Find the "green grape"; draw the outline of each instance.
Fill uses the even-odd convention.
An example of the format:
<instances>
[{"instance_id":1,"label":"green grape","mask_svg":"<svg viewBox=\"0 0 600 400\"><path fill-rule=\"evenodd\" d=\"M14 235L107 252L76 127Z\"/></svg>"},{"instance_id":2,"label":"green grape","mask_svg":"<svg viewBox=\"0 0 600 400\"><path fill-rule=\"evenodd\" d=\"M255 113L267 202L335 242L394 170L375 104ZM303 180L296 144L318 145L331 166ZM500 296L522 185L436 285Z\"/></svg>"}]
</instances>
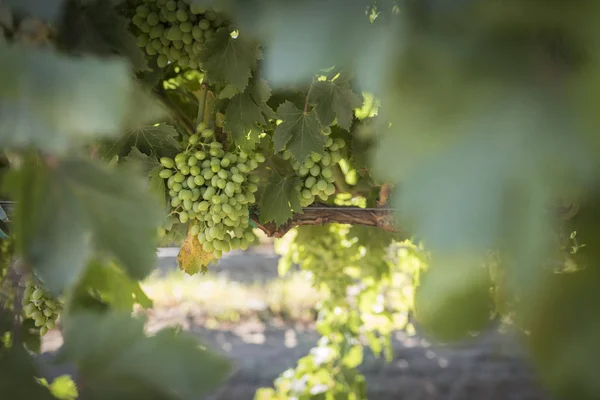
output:
<instances>
[{"instance_id":1,"label":"green grape","mask_svg":"<svg viewBox=\"0 0 600 400\"><path fill-rule=\"evenodd\" d=\"M221 179L227 179L229 177L229 173L227 171L222 169L223 170L219 170L217 174Z\"/></svg>"},{"instance_id":2,"label":"green grape","mask_svg":"<svg viewBox=\"0 0 600 400\"><path fill-rule=\"evenodd\" d=\"M172 0L169 0L166 4L166 9L170 11L173 11L177 10L177 2Z\"/></svg>"},{"instance_id":3,"label":"green grape","mask_svg":"<svg viewBox=\"0 0 600 400\"><path fill-rule=\"evenodd\" d=\"M190 173L190 168L187 164L183 164L179 169L181 173L185 175L189 175Z\"/></svg>"},{"instance_id":4,"label":"green grape","mask_svg":"<svg viewBox=\"0 0 600 400\"><path fill-rule=\"evenodd\" d=\"M206 200L210 200L214 196L216 192L213 186L210 187L209 186L203 196L204 199Z\"/></svg>"},{"instance_id":5,"label":"green grape","mask_svg":"<svg viewBox=\"0 0 600 400\"><path fill-rule=\"evenodd\" d=\"M253 183L249 183L247 187L249 192L251 193L255 193L258 189L258 187L257 185Z\"/></svg>"},{"instance_id":6,"label":"green grape","mask_svg":"<svg viewBox=\"0 0 600 400\"><path fill-rule=\"evenodd\" d=\"M212 138L214 135L214 131L211 129L204 129L201 134L202 137L205 138Z\"/></svg>"},{"instance_id":7,"label":"green grape","mask_svg":"<svg viewBox=\"0 0 600 400\"><path fill-rule=\"evenodd\" d=\"M326 178L332 178L333 176L333 172L330 167L326 167L321 170L321 175Z\"/></svg>"},{"instance_id":8,"label":"green grape","mask_svg":"<svg viewBox=\"0 0 600 400\"><path fill-rule=\"evenodd\" d=\"M260 177L257 175L249 175L249 177L248 178L251 183L258 183L260 181Z\"/></svg>"},{"instance_id":9,"label":"green grape","mask_svg":"<svg viewBox=\"0 0 600 400\"><path fill-rule=\"evenodd\" d=\"M344 140L341 138L338 138L334 139L334 144L338 146L339 150L340 149L344 148L346 144Z\"/></svg>"},{"instance_id":10,"label":"green grape","mask_svg":"<svg viewBox=\"0 0 600 400\"><path fill-rule=\"evenodd\" d=\"M339 146L335 143L333 144L329 147L329 150L333 151L331 152L335 152L339 150Z\"/></svg>"},{"instance_id":11,"label":"green grape","mask_svg":"<svg viewBox=\"0 0 600 400\"><path fill-rule=\"evenodd\" d=\"M136 13L141 17L145 18L150 14L150 10L147 6L143 5L139 5L141 6L136 7Z\"/></svg>"},{"instance_id":12,"label":"green grape","mask_svg":"<svg viewBox=\"0 0 600 400\"><path fill-rule=\"evenodd\" d=\"M193 176L189 176L186 180L186 182L189 188L192 189L196 188L195 177Z\"/></svg>"},{"instance_id":13,"label":"green grape","mask_svg":"<svg viewBox=\"0 0 600 400\"><path fill-rule=\"evenodd\" d=\"M198 27L203 30L206 31L211 27L210 21L209 21L206 19L201 19L198 24Z\"/></svg>"},{"instance_id":14,"label":"green grape","mask_svg":"<svg viewBox=\"0 0 600 400\"><path fill-rule=\"evenodd\" d=\"M185 211L181 211L179 215L179 221L183 224L184 224L188 221L189 217L188 213Z\"/></svg>"},{"instance_id":15,"label":"green grape","mask_svg":"<svg viewBox=\"0 0 600 400\"><path fill-rule=\"evenodd\" d=\"M141 48L142 48L146 47L149 41L149 36L144 34L141 35L137 37L137 46Z\"/></svg>"},{"instance_id":16,"label":"green grape","mask_svg":"<svg viewBox=\"0 0 600 400\"><path fill-rule=\"evenodd\" d=\"M178 191L177 193L176 191L171 189L171 191L170 189L168 193L169 195L169 196L173 197L177 196Z\"/></svg>"},{"instance_id":17,"label":"green grape","mask_svg":"<svg viewBox=\"0 0 600 400\"><path fill-rule=\"evenodd\" d=\"M310 173L311 175L316 177L319 176L320 172L320 169L318 165L314 165L311 169L310 167Z\"/></svg>"},{"instance_id":18,"label":"green grape","mask_svg":"<svg viewBox=\"0 0 600 400\"><path fill-rule=\"evenodd\" d=\"M184 210L188 211L188 217L192 217L191 216L190 210L191 212L193 208L193 201L190 199L184 199L182 203Z\"/></svg>"},{"instance_id":19,"label":"green grape","mask_svg":"<svg viewBox=\"0 0 600 400\"><path fill-rule=\"evenodd\" d=\"M200 186L204 184L205 182L205 180L203 176L199 175L195 176L194 177L194 183L198 186ZM199 168L197 167L191 167L194 168Z\"/></svg>"},{"instance_id":20,"label":"green grape","mask_svg":"<svg viewBox=\"0 0 600 400\"><path fill-rule=\"evenodd\" d=\"M197 165L199 160L196 157L192 156L188 158L188 165L190 168Z\"/></svg>"},{"instance_id":21,"label":"green grape","mask_svg":"<svg viewBox=\"0 0 600 400\"><path fill-rule=\"evenodd\" d=\"M141 17L140 15L134 15L132 19L133 24L138 27L140 27L144 22L145 24L145 17Z\"/></svg>"},{"instance_id":22,"label":"green grape","mask_svg":"<svg viewBox=\"0 0 600 400\"><path fill-rule=\"evenodd\" d=\"M239 173L237 173L232 175L232 180L237 183L241 183L244 182L244 177Z\"/></svg>"},{"instance_id":23,"label":"green grape","mask_svg":"<svg viewBox=\"0 0 600 400\"><path fill-rule=\"evenodd\" d=\"M216 173L220 171L221 169L220 165L211 165L211 171L214 173Z\"/></svg>"},{"instance_id":24,"label":"green grape","mask_svg":"<svg viewBox=\"0 0 600 400\"><path fill-rule=\"evenodd\" d=\"M149 24L147 25L153 26L157 25L159 22L159 16L156 12L152 12L147 16L146 21Z\"/></svg>"},{"instance_id":25,"label":"green grape","mask_svg":"<svg viewBox=\"0 0 600 400\"><path fill-rule=\"evenodd\" d=\"M168 38L167 39L175 42L181 40L182 34L182 32L178 26L173 26L168 30L166 38Z\"/></svg>"},{"instance_id":26,"label":"green grape","mask_svg":"<svg viewBox=\"0 0 600 400\"><path fill-rule=\"evenodd\" d=\"M179 65L182 67L187 67L189 64L189 58L186 56L182 56L179 60Z\"/></svg>"},{"instance_id":27,"label":"green grape","mask_svg":"<svg viewBox=\"0 0 600 400\"><path fill-rule=\"evenodd\" d=\"M196 25L192 27L191 31L192 35L195 40L203 39L204 38L204 34L202 29L197 25Z\"/></svg>"},{"instance_id":28,"label":"green grape","mask_svg":"<svg viewBox=\"0 0 600 400\"><path fill-rule=\"evenodd\" d=\"M309 189L317 182L317 180L314 176L311 176L307 177L304 183L304 186Z\"/></svg>"},{"instance_id":29,"label":"green grape","mask_svg":"<svg viewBox=\"0 0 600 400\"><path fill-rule=\"evenodd\" d=\"M301 193L302 197L306 199L309 199L313 197L313 196L310 190L308 189L303 189Z\"/></svg>"},{"instance_id":30,"label":"green grape","mask_svg":"<svg viewBox=\"0 0 600 400\"><path fill-rule=\"evenodd\" d=\"M209 180L213 178L215 175L213 171L209 169L208 170L203 172L203 176L205 180Z\"/></svg>"},{"instance_id":31,"label":"green grape","mask_svg":"<svg viewBox=\"0 0 600 400\"><path fill-rule=\"evenodd\" d=\"M320 191L324 191L327 187L327 182L323 180L319 180L316 184L317 189Z\"/></svg>"},{"instance_id":32,"label":"green grape","mask_svg":"<svg viewBox=\"0 0 600 400\"><path fill-rule=\"evenodd\" d=\"M151 56L155 55L157 54L157 50L153 47L151 43L149 43L146 47L146 53Z\"/></svg>"},{"instance_id":33,"label":"green grape","mask_svg":"<svg viewBox=\"0 0 600 400\"><path fill-rule=\"evenodd\" d=\"M303 166L297 170L297 175L301 177L308 175L309 171L309 169Z\"/></svg>"},{"instance_id":34,"label":"green grape","mask_svg":"<svg viewBox=\"0 0 600 400\"><path fill-rule=\"evenodd\" d=\"M187 21L189 22L184 22L179 25L180 29L183 33L191 33L192 29L193 26L191 22Z\"/></svg>"},{"instance_id":35,"label":"green grape","mask_svg":"<svg viewBox=\"0 0 600 400\"><path fill-rule=\"evenodd\" d=\"M169 169L164 169L159 172L159 176L164 179L170 178L173 174L173 170Z\"/></svg>"},{"instance_id":36,"label":"green grape","mask_svg":"<svg viewBox=\"0 0 600 400\"><path fill-rule=\"evenodd\" d=\"M180 153L175 156L174 161L177 165L178 164L186 161L186 155L184 153Z\"/></svg>"},{"instance_id":37,"label":"green grape","mask_svg":"<svg viewBox=\"0 0 600 400\"><path fill-rule=\"evenodd\" d=\"M201 6L201 5L196 3L192 3L190 6L190 11L191 13L196 15L205 13L206 12L206 8Z\"/></svg>"},{"instance_id":38,"label":"green grape","mask_svg":"<svg viewBox=\"0 0 600 400\"><path fill-rule=\"evenodd\" d=\"M177 172L174 176L174 181L180 183L184 181L185 177L182 172Z\"/></svg>"},{"instance_id":39,"label":"green grape","mask_svg":"<svg viewBox=\"0 0 600 400\"><path fill-rule=\"evenodd\" d=\"M225 189L227 183L225 179L218 179L217 183L217 187L219 187L221 189Z\"/></svg>"},{"instance_id":40,"label":"green grape","mask_svg":"<svg viewBox=\"0 0 600 400\"><path fill-rule=\"evenodd\" d=\"M193 156L199 160L204 160L206 157L206 153L203 151L196 151Z\"/></svg>"},{"instance_id":41,"label":"green grape","mask_svg":"<svg viewBox=\"0 0 600 400\"><path fill-rule=\"evenodd\" d=\"M335 192L335 186L331 183L330 182L324 190L324 193L329 196L333 195Z\"/></svg>"},{"instance_id":42,"label":"green grape","mask_svg":"<svg viewBox=\"0 0 600 400\"><path fill-rule=\"evenodd\" d=\"M199 203L198 204L198 212L201 212L206 211L209 209L210 205L211 204L207 201L203 201Z\"/></svg>"},{"instance_id":43,"label":"green grape","mask_svg":"<svg viewBox=\"0 0 600 400\"><path fill-rule=\"evenodd\" d=\"M190 229L190 234L195 235L197 236L200 232L200 226L198 225L192 225Z\"/></svg>"},{"instance_id":44,"label":"green grape","mask_svg":"<svg viewBox=\"0 0 600 400\"><path fill-rule=\"evenodd\" d=\"M329 137L326 139L325 146L326 147L328 148L332 146L334 142L333 138Z\"/></svg>"},{"instance_id":45,"label":"green grape","mask_svg":"<svg viewBox=\"0 0 600 400\"><path fill-rule=\"evenodd\" d=\"M194 40L192 34L188 32L184 32L182 35L182 39L183 43L187 45L191 45L192 44ZM188 53L191 53L191 47L189 51L188 49Z\"/></svg>"},{"instance_id":46,"label":"green grape","mask_svg":"<svg viewBox=\"0 0 600 400\"><path fill-rule=\"evenodd\" d=\"M188 20L188 13L183 9L178 9L176 13L177 20L181 21L179 22L184 22Z\"/></svg>"},{"instance_id":47,"label":"green grape","mask_svg":"<svg viewBox=\"0 0 600 400\"><path fill-rule=\"evenodd\" d=\"M174 208L175 208L181 205L183 200L178 197L174 197L172 198L171 199L171 207Z\"/></svg>"},{"instance_id":48,"label":"green grape","mask_svg":"<svg viewBox=\"0 0 600 400\"><path fill-rule=\"evenodd\" d=\"M152 27L149 33L149 37L154 39L158 39L162 36L164 31L164 26L161 24L159 24ZM161 41L161 45L163 44Z\"/></svg>"},{"instance_id":49,"label":"green grape","mask_svg":"<svg viewBox=\"0 0 600 400\"><path fill-rule=\"evenodd\" d=\"M331 155L331 162L334 164L338 163L341 159L341 155L337 152L332 152Z\"/></svg>"},{"instance_id":50,"label":"green grape","mask_svg":"<svg viewBox=\"0 0 600 400\"><path fill-rule=\"evenodd\" d=\"M157 61L157 65L159 68L163 68L167 66L169 61L167 57L167 56L166 56L162 54L158 56Z\"/></svg>"}]
</instances>

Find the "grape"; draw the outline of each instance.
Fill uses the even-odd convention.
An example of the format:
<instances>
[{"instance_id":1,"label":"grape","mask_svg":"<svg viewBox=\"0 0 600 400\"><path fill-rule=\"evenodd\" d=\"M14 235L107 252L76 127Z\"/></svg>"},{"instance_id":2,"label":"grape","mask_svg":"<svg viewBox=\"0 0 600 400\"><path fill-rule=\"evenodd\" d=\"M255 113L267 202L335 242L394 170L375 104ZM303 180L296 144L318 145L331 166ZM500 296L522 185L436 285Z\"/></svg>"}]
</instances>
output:
<instances>
[{"instance_id":1,"label":"grape","mask_svg":"<svg viewBox=\"0 0 600 400\"><path fill-rule=\"evenodd\" d=\"M211 22L206 19L202 19L198 24L198 27L203 30L205 31L209 29L210 29L211 24L209 23Z\"/></svg>"},{"instance_id":2,"label":"grape","mask_svg":"<svg viewBox=\"0 0 600 400\"><path fill-rule=\"evenodd\" d=\"M34 321L34 325L39 328L40 335L45 335L48 331L56 326L55 322L63 306L51 297L40 284L36 283L33 278L29 278L25 283L22 302L24 315Z\"/></svg>"},{"instance_id":3,"label":"grape","mask_svg":"<svg viewBox=\"0 0 600 400\"><path fill-rule=\"evenodd\" d=\"M173 175L173 171L170 169L164 169L159 172L159 176L164 179L171 177Z\"/></svg>"},{"instance_id":4,"label":"grape","mask_svg":"<svg viewBox=\"0 0 600 400\"><path fill-rule=\"evenodd\" d=\"M158 56L157 61L157 65L159 68L163 68L168 64L168 60L167 56L161 54L161 55Z\"/></svg>"},{"instance_id":5,"label":"grape","mask_svg":"<svg viewBox=\"0 0 600 400\"><path fill-rule=\"evenodd\" d=\"M339 151L347 145L342 138L335 138L327 137L323 154L313 153L305 160L295 160L291 162L293 168L297 176L302 179L303 183L294 189L298 191L300 199L300 203L304 208L313 203L316 196L325 201L329 198L328 197L335 194L336 190L333 180L333 173L332 166L341 160L341 155ZM293 154L288 150L284 150L280 156L285 160L291 160ZM252 160L248 164L252 161L260 161L261 157L257 153ZM248 191L251 192L254 187L248 187Z\"/></svg>"},{"instance_id":6,"label":"grape","mask_svg":"<svg viewBox=\"0 0 600 400\"><path fill-rule=\"evenodd\" d=\"M147 17L146 21L150 26L154 26L158 24L160 19L159 20L159 15L155 12L151 12Z\"/></svg>"}]
</instances>

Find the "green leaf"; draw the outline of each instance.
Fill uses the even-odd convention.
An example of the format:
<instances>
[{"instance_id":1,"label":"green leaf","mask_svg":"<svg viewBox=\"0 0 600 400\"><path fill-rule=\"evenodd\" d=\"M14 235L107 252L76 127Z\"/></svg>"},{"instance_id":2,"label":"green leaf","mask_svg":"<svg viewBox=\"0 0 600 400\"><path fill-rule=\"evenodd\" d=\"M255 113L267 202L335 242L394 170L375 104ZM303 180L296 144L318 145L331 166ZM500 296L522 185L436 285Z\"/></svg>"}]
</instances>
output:
<instances>
[{"instance_id":1,"label":"green leaf","mask_svg":"<svg viewBox=\"0 0 600 400\"><path fill-rule=\"evenodd\" d=\"M287 147L292 153L296 160L302 162L313 152L321 154L323 153L326 138L321 132L321 127L318 120L316 110L312 109L309 113L299 109L291 102L287 101L278 108L277 113L278 117L283 120L277 127L274 134L274 141L275 151L280 151Z\"/></svg>"},{"instance_id":2,"label":"green leaf","mask_svg":"<svg viewBox=\"0 0 600 400\"><path fill-rule=\"evenodd\" d=\"M267 120L265 116L273 116L274 113L266 103L270 97L271 93L269 86L263 79L258 78L252 80L248 88L242 93L235 95L231 100L225 114L224 130L232 134L234 141L240 146L245 149L254 149L257 141L259 140L258 135L262 132L262 128L258 125L267 125Z\"/></svg>"},{"instance_id":3,"label":"green leaf","mask_svg":"<svg viewBox=\"0 0 600 400\"><path fill-rule=\"evenodd\" d=\"M356 368L362 363L363 359L363 349L362 345L353 345L349 350L343 357L342 362L346 367L351 368Z\"/></svg>"},{"instance_id":4,"label":"green leaf","mask_svg":"<svg viewBox=\"0 0 600 400\"><path fill-rule=\"evenodd\" d=\"M35 378L40 373L36 369L31 358L25 349L21 346L12 346L8 348L0 348L0 378L0 392L4 398L11 399L55 400L50 394L47 388L37 382Z\"/></svg>"},{"instance_id":5,"label":"green leaf","mask_svg":"<svg viewBox=\"0 0 600 400\"><path fill-rule=\"evenodd\" d=\"M260 205L260 218L261 222L265 222L274 221L278 227L293 216L294 212L300 212L302 208L300 204L300 192L294 187L301 183L300 179L294 176L290 177L284 177L278 174L272 174L269 181L262 194Z\"/></svg>"},{"instance_id":6,"label":"green leaf","mask_svg":"<svg viewBox=\"0 0 600 400\"><path fill-rule=\"evenodd\" d=\"M122 136L115 142L105 146L104 145L103 158L110 159L116 155L123 157L129 154L135 147L142 153L149 155L160 156L171 155L182 147L177 139L178 134L174 127L163 123L155 125L144 125L131 130Z\"/></svg>"},{"instance_id":7,"label":"green leaf","mask_svg":"<svg viewBox=\"0 0 600 400\"><path fill-rule=\"evenodd\" d=\"M310 104L314 106L317 112L320 121L323 126L329 126L337 117L337 124L349 131L354 113L354 109L358 107L362 104L360 99L352 90L347 79L341 76L332 81L318 81L313 83L309 93L309 98Z\"/></svg>"},{"instance_id":8,"label":"green leaf","mask_svg":"<svg viewBox=\"0 0 600 400\"><path fill-rule=\"evenodd\" d=\"M252 71L257 65L258 50L256 45L246 39L241 35L236 38L231 37L229 30L225 28L222 28L217 30L213 38L206 42L206 49L200 54L200 58L203 64L203 69L207 72L208 80L213 83L222 82L227 82L230 86L240 92L244 90L248 84Z\"/></svg>"},{"instance_id":9,"label":"green leaf","mask_svg":"<svg viewBox=\"0 0 600 400\"><path fill-rule=\"evenodd\" d=\"M132 162L139 166L144 174L148 175L148 189L151 194L155 195L160 205L164 210L168 208L166 193L166 188L165 179L161 178L159 174L163 167L155 156L153 157L147 155L139 151L140 150L135 146L126 158L126 162Z\"/></svg>"},{"instance_id":10,"label":"green leaf","mask_svg":"<svg viewBox=\"0 0 600 400\"><path fill-rule=\"evenodd\" d=\"M127 115L132 84L127 64L119 60L101 60L90 58L69 58L48 50L35 49L25 46L13 45L9 47L0 45L0 59L4 60L0 68L0 146L4 148L24 148L33 147L49 152L63 153L83 140L96 136L114 136L118 134Z\"/></svg>"},{"instance_id":11,"label":"green leaf","mask_svg":"<svg viewBox=\"0 0 600 400\"><path fill-rule=\"evenodd\" d=\"M22 169L7 176L7 188L16 202L14 222L16 229L17 241L24 258L40 275L50 290L56 293L73 284L82 272L93 245L99 250L107 252L119 260L132 278L141 280L151 271L155 262L154 236L160 215L157 208L149 199L144 188L145 182L134 177L129 171L109 169L88 161L73 158L62 161L52 166L40 166L29 160Z\"/></svg>"},{"instance_id":12,"label":"green leaf","mask_svg":"<svg viewBox=\"0 0 600 400\"><path fill-rule=\"evenodd\" d=\"M80 390L82 398L93 400L99 399L126 400L175 400L201 397L220 384L224 376L229 370L229 363L220 357L202 348L197 339L185 333L176 333L174 329L165 329L150 338L144 335L144 320L133 319L127 314L111 313L102 315L92 314L78 314L69 316L64 328L64 344L59 353L58 360L76 363L78 367L78 375L85 384Z\"/></svg>"},{"instance_id":13,"label":"green leaf","mask_svg":"<svg viewBox=\"0 0 600 400\"><path fill-rule=\"evenodd\" d=\"M78 294L85 295L91 290L103 303L108 304L116 311L124 311L129 312L133 311L134 304L139 304L144 308L152 308L152 302L146 295L141 288L138 282L131 279L123 270L113 263L105 263L98 260L93 260L88 266L84 274L78 284L72 301L77 302Z\"/></svg>"},{"instance_id":14,"label":"green leaf","mask_svg":"<svg viewBox=\"0 0 600 400\"><path fill-rule=\"evenodd\" d=\"M113 0L88 1L85 6L73 5L69 7L62 21L58 39L59 45L63 47L70 52L83 54L91 53L103 56L112 56L116 54L127 57L136 70L144 70L148 69L146 58L141 48L137 46L136 38L128 28L130 21L122 16L118 15L112 4Z\"/></svg>"}]
</instances>

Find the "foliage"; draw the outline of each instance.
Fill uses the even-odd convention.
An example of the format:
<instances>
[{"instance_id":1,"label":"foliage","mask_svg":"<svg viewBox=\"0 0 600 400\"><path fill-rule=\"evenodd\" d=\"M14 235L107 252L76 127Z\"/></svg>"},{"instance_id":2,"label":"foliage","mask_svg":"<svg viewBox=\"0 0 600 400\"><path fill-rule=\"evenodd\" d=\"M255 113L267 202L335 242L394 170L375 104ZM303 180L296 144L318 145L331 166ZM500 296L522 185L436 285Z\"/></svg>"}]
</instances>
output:
<instances>
[{"instance_id":1,"label":"foliage","mask_svg":"<svg viewBox=\"0 0 600 400\"><path fill-rule=\"evenodd\" d=\"M593 376L598 322L591 304L596 304L598 251L598 92L600 79L598 2L573 2L413 1L303 1L115 0L29 1L0 0L0 162L3 198L16 202L13 211L0 213L3 246L0 293L0 387L10 398L187 398L209 391L227 371L226 363L173 329L146 337L142 322L129 316L134 305L152 305L137 283L152 271L157 243L182 242L181 268L194 274L232 248L243 248L254 240L251 226L279 236L292 229L282 268L293 261L312 273L314 284L328 295L320 307L318 328L323 337L317 348L258 398L365 398L365 382L353 368L361 362L363 338L375 353L388 353L390 332L406 325L410 313L425 334L441 341L453 341L486 328L496 318L510 323L523 334L544 383L560 398L597 398L600 391ZM75 363L84 384L74 378L77 392L44 386L27 350L36 351L35 324L49 328L56 323L51 303L58 298L65 304L56 322L66 336L61 356ZM307 226L333 222L346 212L371 213L370 227L341 225ZM328 209L350 206L312 221L305 208ZM44 300L18 283L35 278ZM402 241L411 237L428 249ZM398 234L388 233L393 217ZM580 345L573 352L565 343Z\"/></svg>"}]
</instances>

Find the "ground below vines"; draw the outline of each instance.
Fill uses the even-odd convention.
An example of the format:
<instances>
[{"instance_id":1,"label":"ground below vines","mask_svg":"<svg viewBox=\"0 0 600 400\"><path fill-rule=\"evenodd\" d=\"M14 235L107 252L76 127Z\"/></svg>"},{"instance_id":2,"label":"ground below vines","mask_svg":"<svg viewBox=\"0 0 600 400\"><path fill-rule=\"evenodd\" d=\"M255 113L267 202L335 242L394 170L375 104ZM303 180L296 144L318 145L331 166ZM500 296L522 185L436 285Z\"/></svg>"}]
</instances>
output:
<instances>
[{"instance_id":1,"label":"ground below vines","mask_svg":"<svg viewBox=\"0 0 600 400\"><path fill-rule=\"evenodd\" d=\"M539 387L522 351L509 335L490 333L468 343L450 348L433 347L425 340L398 333L394 339L395 357L389 364L368 354L361 368L367 378L369 398L375 400L550 400ZM210 308L224 310L217 297L213 304L191 304L181 300L183 293L174 293L169 300L160 302L149 313L149 331L168 325L179 324L232 359L235 364L235 370L227 382L207 400L238 400L252 399L256 389L262 386L270 386L277 375L287 368L294 366L297 359L305 355L316 342L318 337L307 317L300 314L292 318L268 317L264 312L267 307L247 299L239 299L244 305L244 310L253 309L256 313L249 313L239 310L225 318L216 318ZM267 285L276 278L277 259L267 247L228 256L214 270L217 279L239 285L251 285L256 290L268 291ZM46 360L62 341L57 331L48 334L43 345L47 352L41 359ZM174 254L167 251L160 256L159 276L176 268ZM45 365L44 371L50 378L68 370L69 366L56 368Z\"/></svg>"}]
</instances>

